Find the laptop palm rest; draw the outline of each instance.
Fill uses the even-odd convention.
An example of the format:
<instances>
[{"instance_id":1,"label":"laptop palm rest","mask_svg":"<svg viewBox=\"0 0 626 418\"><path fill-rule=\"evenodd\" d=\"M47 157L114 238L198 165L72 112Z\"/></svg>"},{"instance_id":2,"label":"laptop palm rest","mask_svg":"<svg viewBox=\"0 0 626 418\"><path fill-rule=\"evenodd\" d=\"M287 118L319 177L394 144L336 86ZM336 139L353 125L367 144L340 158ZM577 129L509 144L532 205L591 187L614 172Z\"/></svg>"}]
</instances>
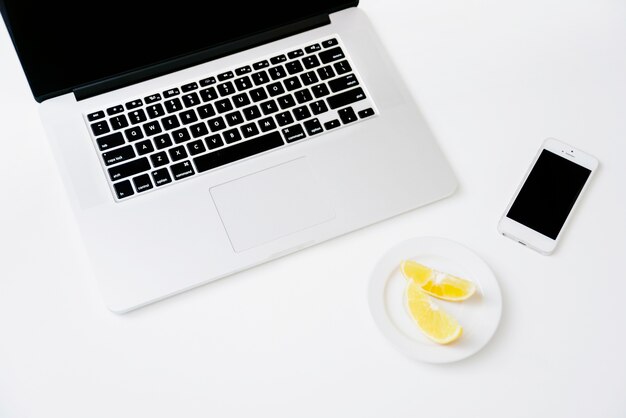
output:
<instances>
[{"instance_id":1,"label":"laptop palm rest","mask_svg":"<svg viewBox=\"0 0 626 418\"><path fill-rule=\"evenodd\" d=\"M211 188L210 192L229 237L234 250L240 252L322 223L334 218L334 211L322 187L315 177L304 156L296 159Z\"/></svg>"}]
</instances>

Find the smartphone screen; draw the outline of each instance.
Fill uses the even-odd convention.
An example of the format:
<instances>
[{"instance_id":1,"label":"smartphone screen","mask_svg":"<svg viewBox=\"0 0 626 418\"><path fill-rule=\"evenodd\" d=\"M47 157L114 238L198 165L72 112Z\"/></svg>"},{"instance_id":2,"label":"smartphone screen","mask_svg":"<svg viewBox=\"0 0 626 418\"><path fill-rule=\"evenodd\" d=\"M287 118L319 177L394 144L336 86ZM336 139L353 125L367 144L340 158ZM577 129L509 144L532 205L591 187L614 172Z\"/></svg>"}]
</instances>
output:
<instances>
[{"instance_id":1,"label":"smartphone screen","mask_svg":"<svg viewBox=\"0 0 626 418\"><path fill-rule=\"evenodd\" d=\"M569 214L592 171L553 152L544 149L537 160L506 216L511 219L549 238L556 240Z\"/></svg>"}]
</instances>

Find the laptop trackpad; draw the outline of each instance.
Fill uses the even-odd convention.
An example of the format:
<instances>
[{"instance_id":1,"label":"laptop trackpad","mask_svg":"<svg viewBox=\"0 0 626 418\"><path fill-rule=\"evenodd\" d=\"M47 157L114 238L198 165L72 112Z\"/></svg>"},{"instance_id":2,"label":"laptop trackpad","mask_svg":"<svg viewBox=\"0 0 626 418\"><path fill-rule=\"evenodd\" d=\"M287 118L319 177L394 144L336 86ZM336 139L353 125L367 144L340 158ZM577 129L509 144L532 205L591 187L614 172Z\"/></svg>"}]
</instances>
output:
<instances>
[{"instance_id":1,"label":"laptop trackpad","mask_svg":"<svg viewBox=\"0 0 626 418\"><path fill-rule=\"evenodd\" d=\"M243 251L327 221L334 217L334 212L321 186L315 177L305 158L305 156L214 187L210 189L211 194L235 252Z\"/></svg>"}]
</instances>

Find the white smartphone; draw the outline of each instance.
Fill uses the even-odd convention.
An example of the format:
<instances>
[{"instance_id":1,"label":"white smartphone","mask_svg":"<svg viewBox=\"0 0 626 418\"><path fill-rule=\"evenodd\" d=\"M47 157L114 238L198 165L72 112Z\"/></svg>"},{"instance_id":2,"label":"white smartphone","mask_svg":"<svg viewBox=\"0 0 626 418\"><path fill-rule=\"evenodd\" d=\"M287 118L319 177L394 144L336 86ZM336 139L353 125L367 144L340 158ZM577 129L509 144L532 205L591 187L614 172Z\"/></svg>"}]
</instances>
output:
<instances>
[{"instance_id":1,"label":"white smartphone","mask_svg":"<svg viewBox=\"0 0 626 418\"><path fill-rule=\"evenodd\" d=\"M508 237L545 255L551 254L555 248L572 212L598 166L598 159L556 139L548 138L544 142L507 208L498 225L498 231Z\"/></svg>"}]
</instances>

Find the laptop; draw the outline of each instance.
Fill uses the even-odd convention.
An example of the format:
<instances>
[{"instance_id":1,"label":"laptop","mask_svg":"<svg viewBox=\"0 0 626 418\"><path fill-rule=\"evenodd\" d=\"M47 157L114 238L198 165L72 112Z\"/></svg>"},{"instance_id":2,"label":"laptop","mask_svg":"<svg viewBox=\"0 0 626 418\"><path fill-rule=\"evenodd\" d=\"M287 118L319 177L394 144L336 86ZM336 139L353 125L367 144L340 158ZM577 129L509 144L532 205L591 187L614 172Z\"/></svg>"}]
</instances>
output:
<instances>
[{"instance_id":1,"label":"laptop","mask_svg":"<svg viewBox=\"0 0 626 418\"><path fill-rule=\"evenodd\" d=\"M66 1L1 0L0 10L35 99L40 103L40 114L105 302L111 310L120 314L449 196L456 188L456 179L423 116L368 19L353 0L319 0L297 4L283 0L208 2L187 1L135 2L112 0L91 8Z\"/></svg>"}]
</instances>

